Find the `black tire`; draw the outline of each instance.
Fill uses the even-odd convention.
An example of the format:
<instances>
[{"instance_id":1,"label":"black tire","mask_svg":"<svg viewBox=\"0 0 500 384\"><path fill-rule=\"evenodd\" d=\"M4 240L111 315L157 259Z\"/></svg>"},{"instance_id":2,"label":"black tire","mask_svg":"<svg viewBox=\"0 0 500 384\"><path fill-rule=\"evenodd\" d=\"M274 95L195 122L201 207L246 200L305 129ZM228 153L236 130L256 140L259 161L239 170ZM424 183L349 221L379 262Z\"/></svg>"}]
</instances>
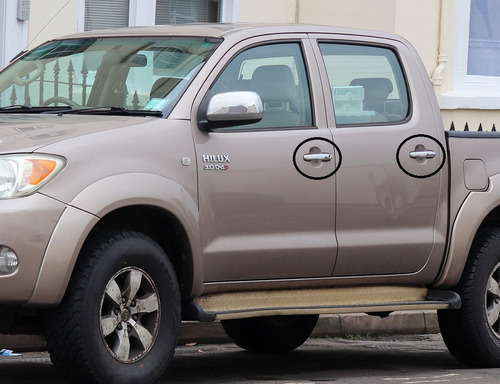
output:
<instances>
[{"instance_id":1,"label":"black tire","mask_svg":"<svg viewBox=\"0 0 500 384\"><path fill-rule=\"evenodd\" d=\"M462 299L462 307L458 310L438 310L439 324L444 341L452 355L458 360L464 364L476 367L500 367L500 228L487 228L480 232L474 242L469 257L459 284L455 289Z\"/></svg>"},{"instance_id":2,"label":"black tire","mask_svg":"<svg viewBox=\"0 0 500 384\"><path fill-rule=\"evenodd\" d=\"M173 355L179 331L181 315L179 289L174 270L163 249L148 237L132 231L116 231L96 235L88 241L81 252L63 300L46 318L46 335L49 352L54 365L65 373L72 383L155 383L164 371Z\"/></svg>"},{"instance_id":3,"label":"black tire","mask_svg":"<svg viewBox=\"0 0 500 384\"><path fill-rule=\"evenodd\" d=\"M319 315L304 315L298 316L293 315L291 316L282 316L260 317L229 320L222 320L221 323L226 333L239 347L252 352L276 353L283 352L287 352L295 349L302 345L308 338L314 329L318 319Z\"/></svg>"}]
</instances>

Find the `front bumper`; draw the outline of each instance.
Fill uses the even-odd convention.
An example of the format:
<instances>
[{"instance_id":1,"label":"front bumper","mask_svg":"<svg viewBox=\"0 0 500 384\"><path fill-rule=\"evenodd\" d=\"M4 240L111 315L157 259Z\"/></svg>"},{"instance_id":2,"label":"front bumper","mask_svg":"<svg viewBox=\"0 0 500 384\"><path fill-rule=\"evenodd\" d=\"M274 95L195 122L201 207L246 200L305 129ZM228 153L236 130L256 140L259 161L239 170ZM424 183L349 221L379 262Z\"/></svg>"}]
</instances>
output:
<instances>
[{"instance_id":1,"label":"front bumper","mask_svg":"<svg viewBox=\"0 0 500 384\"><path fill-rule=\"evenodd\" d=\"M39 193L26 197L8 200L0 200L0 245L4 245L14 250L18 258L18 267L12 274L0 275L0 304L24 304L30 299L37 281L44 254L53 231L67 205Z\"/></svg>"}]
</instances>

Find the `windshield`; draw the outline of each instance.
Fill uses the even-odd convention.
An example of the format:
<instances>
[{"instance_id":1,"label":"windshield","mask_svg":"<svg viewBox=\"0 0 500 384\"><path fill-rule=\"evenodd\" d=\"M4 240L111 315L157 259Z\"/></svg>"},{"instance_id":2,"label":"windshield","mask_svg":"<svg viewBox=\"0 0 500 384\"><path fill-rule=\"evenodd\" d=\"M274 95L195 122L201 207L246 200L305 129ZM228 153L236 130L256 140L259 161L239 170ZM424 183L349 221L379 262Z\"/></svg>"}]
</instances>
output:
<instances>
[{"instance_id":1,"label":"windshield","mask_svg":"<svg viewBox=\"0 0 500 384\"><path fill-rule=\"evenodd\" d=\"M17 106L64 108L93 110L97 107L119 107L124 110L145 111L162 111L167 115L187 85L219 42L202 38L177 38L100 38L61 40L50 42L32 51L0 73L0 107L5 107L4 112L15 111Z\"/></svg>"}]
</instances>

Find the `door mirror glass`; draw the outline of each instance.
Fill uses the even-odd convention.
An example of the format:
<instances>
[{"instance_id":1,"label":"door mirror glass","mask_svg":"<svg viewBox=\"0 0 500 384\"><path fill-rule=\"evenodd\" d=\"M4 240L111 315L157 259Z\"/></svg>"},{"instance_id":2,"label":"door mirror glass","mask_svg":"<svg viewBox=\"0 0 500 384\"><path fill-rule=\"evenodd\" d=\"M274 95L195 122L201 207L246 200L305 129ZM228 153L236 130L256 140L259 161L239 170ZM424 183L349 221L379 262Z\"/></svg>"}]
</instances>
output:
<instances>
[{"instance_id":1,"label":"door mirror glass","mask_svg":"<svg viewBox=\"0 0 500 384\"><path fill-rule=\"evenodd\" d=\"M207 109L207 121L211 123L224 122L232 122L234 125L239 124L255 123L261 120L263 116L263 105L261 99L257 93L241 91L242 92L229 92L217 94L210 99Z\"/></svg>"}]
</instances>

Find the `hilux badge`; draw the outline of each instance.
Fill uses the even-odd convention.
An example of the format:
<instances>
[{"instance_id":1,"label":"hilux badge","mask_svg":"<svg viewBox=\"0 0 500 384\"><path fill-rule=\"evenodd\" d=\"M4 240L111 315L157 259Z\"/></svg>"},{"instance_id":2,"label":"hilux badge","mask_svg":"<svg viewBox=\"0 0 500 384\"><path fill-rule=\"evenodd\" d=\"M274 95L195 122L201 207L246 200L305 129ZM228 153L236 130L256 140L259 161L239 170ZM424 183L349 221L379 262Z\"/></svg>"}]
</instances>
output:
<instances>
[{"instance_id":1,"label":"hilux badge","mask_svg":"<svg viewBox=\"0 0 500 384\"><path fill-rule=\"evenodd\" d=\"M206 170L227 170L229 169L229 165L225 164L230 162L229 157L229 155L202 155L202 159L204 164L205 162L203 169Z\"/></svg>"}]
</instances>

